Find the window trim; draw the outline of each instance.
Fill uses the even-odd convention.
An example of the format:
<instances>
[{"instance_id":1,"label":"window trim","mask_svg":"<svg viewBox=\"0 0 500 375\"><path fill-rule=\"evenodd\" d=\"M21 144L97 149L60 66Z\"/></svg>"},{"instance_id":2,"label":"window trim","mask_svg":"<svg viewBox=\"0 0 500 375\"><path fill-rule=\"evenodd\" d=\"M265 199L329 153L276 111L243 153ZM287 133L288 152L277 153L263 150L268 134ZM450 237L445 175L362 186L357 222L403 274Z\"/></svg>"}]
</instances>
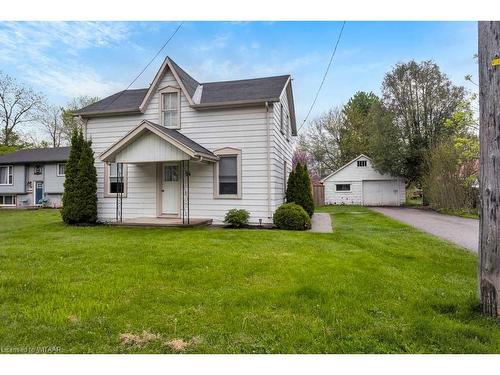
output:
<instances>
[{"instance_id":1,"label":"window trim","mask_svg":"<svg viewBox=\"0 0 500 375\"><path fill-rule=\"evenodd\" d=\"M242 151L239 149L228 147L213 151L218 156L237 156L237 194L219 194L219 162L214 163L214 199L242 199Z\"/></svg>"},{"instance_id":2,"label":"window trim","mask_svg":"<svg viewBox=\"0 0 500 375\"><path fill-rule=\"evenodd\" d=\"M160 96L159 113L160 121L159 123L163 126L169 129L181 129L181 115L180 117L181 109L181 96L180 89L172 86L168 86L159 90ZM169 94L171 93L177 93L177 127L167 127L164 122L164 113L165 111L163 107L164 103L163 96L165 94Z\"/></svg>"},{"instance_id":3,"label":"window trim","mask_svg":"<svg viewBox=\"0 0 500 375\"><path fill-rule=\"evenodd\" d=\"M0 165L1 168L5 167L6 169L7 167L7 183L2 183L0 180L0 186L10 186L14 185L14 170L13 165ZM11 182L9 184L9 181L13 181ZM10 174L9 172L10 169Z\"/></svg>"},{"instance_id":4,"label":"window trim","mask_svg":"<svg viewBox=\"0 0 500 375\"><path fill-rule=\"evenodd\" d=\"M114 198L120 193L111 193L110 190L110 171L109 173L110 163L105 162L107 163L104 163L104 197L110 198ZM124 191L122 195L123 199L127 197L128 189L128 164L123 163L123 175Z\"/></svg>"},{"instance_id":5,"label":"window trim","mask_svg":"<svg viewBox=\"0 0 500 375\"><path fill-rule=\"evenodd\" d=\"M335 183L335 192L338 193L347 193L352 192L352 183ZM338 190L338 188L336 188L340 185L348 185L349 187L349 189L347 190Z\"/></svg>"},{"instance_id":6,"label":"window trim","mask_svg":"<svg viewBox=\"0 0 500 375\"><path fill-rule=\"evenodd\" d=\"M0 194L0 196L3 203L6 195L12 197L12 204L5 204L0 202L0 207L13 207L17 206L17 196L14 194L2 194L4 193Z\"/></svg>"},{"instance_id":7,"label":"window trim","mask_svg":"<svg viewBox=\"0 0 500 375\"><path fill-rule=\"evenodd\" d=\"M286 120L287 118L286 125L286 138L287 142L290 142L290 130L291 126L290 117L287 113L286 116Z\"/></svg>"},{"instance_id":8,"label":"window trim","mask_svg":"<svg viewBox=\"0 0 500 375\"><path fill-rule=\"evenodd\" d=\"M65 172L64 174L60 174L59 170L59 166L62 165L64 165L66 169L66 164L68 163L57 163L56 166L56 176L61 177L65 177Z\"/></svg>"},{"instance_id":9,"label":"window trim","mask_svg":"<svg viewBox=\"0 0 500 375\"><path fill-rule=\"evenodd\" d=\"M362 168L367 167L367 160L357 160L357 166L358 168ZM360 165L360 163L364 163L364 165Z\"/></svg>"}]
</instances>

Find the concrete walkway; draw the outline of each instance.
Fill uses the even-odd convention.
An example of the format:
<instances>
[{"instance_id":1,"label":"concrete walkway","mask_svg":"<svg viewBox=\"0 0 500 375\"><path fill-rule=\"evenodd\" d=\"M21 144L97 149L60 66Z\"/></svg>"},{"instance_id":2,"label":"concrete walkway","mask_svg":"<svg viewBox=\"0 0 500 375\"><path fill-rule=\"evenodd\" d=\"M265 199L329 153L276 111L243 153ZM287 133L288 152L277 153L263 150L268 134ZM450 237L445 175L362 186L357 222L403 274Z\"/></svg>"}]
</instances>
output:
<instances>
[{"instance_id":1,"label":"concrete walkway","mask_svg":"<svg viewBox=\"0 0 500 375\"><path fill-rule=\"evenodd\" d=\"M454 243L476 253L478 252L479 232L479 220L475 219L464 218L448 215L441 214L431 211L411 208L395 207L373 207L372 209L375 211L434 235Z\"/></svg>"},{"instance_id":2,"label":"concrete walkway","mask_svg":"<svg viewBox=\"0 0 500 375\"><path fill-rule=\"evenodd\" d=\"M310 232L325 233L329 233L333 232L332 227L330 214L326 213L314 213L311 219L312 228L311 226Z\"/></svg>"}]
</instances>

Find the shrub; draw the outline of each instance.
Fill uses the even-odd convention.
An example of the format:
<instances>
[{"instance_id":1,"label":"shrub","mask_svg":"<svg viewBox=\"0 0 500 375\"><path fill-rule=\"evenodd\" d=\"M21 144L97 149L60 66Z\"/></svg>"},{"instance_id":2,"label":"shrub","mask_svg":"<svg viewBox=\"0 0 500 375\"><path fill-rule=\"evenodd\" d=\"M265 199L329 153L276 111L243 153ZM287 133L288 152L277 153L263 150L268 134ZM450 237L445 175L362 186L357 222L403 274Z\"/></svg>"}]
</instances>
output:
<instances>
[{"instance_id":1,"label":"shrub","mask_svg":"<svg viewBox=\"0 0 500 375\"><path fill-rule=\"evenodd\" d=\"M77 222L78 209L77 204L78 184L77 186L78 165L81 155L83 144L83 136L76 129L72 134L69 158L66 164L64 187L64 192L62 198L62 208L61 213L64 223L73 224Z\"/></svg>"},{"instance_id":2,"label":"shrub","mask_svg":"<svg viewBox=\"0 0 500 375\"><path fill-rule=\"evenodd\" d=\"M250 214L247 210L243 209L230 209L226 214L224 219L224 223L229 224L234 227L238 228L248 224L248 222Z\"/></svg>"},{"instance_id":3,"label":"shrub","mask_svg":"<svg viewBox=\"0 0 500 375\"><path fill-rule=\"evenodd\" d=\"M273 222L278 228L288 230L305 230L311 228L311 222L310 218L308 214L300 205L293 203L286 203L279 207L275 212L273 218Z\"/></svg>"},{"instance_id":4,"label":"shrub","mask_svg":"<svg viewBox=\"0 0 500 375\"><path fill-rule=\"evenodd\" d=\"M310 217L314 214L314 203L311 186L311 182L307 168L307 166L303 165L299 162L289 176L287 185L286 198L287 203L295 203L303 207Z\"/></svg>"}]
</instances>

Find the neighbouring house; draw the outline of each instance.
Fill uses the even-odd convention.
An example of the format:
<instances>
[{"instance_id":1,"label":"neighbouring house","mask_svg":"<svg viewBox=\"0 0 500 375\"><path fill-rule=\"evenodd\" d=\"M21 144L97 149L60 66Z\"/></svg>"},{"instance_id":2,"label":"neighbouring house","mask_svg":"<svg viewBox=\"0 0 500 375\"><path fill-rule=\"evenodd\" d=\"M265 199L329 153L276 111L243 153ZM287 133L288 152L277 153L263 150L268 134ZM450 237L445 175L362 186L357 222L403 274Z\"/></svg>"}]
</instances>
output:
<instances>
[{"instance_id":1,"label":"neighbouring house","mask_svg":"<svg viewBox=\"0 0 500 375\"><path fill-rule=\"evenodd\" d=\"M405 203L406 198L405 183L403 178L380 173L375 170L369 157L362 154L357 157L323 179L325 200L325 204L350 204L370 206L398 206Z\"/></svg>"},{"instance_id":2,"label":"neighbouring house","mask_svg":"<svg viewBox=\"0 0 500 375\"><path fill-rule=\"evenodd\" d=\"M287 75L230 81L200 83L167 56L148 88L121 91L86 107L76 112L94 149L98 179L98 219L105 222L141 220L151 218L165 218L184 222L198 219L221 223L227 211L233 207L250 211L250 223L271 223L274 210L284 202L287 175L291 172L294 138L297 134L291 76Z\"/></svg>"},{"instance_id":3,"label":"neighbouring house","mask_svg":"<svg viewBox=\"0 0 500 375\"><path fill-rule=\"evenodd\" d=\"M60 147L56 148L48 148L26 149L0 156L0 207L12 207L37 206L42 205L52 207L60 207L62 195L64 190L65 170L65 165L69 155L69 147Z\"/></svg>"}]
</instances>

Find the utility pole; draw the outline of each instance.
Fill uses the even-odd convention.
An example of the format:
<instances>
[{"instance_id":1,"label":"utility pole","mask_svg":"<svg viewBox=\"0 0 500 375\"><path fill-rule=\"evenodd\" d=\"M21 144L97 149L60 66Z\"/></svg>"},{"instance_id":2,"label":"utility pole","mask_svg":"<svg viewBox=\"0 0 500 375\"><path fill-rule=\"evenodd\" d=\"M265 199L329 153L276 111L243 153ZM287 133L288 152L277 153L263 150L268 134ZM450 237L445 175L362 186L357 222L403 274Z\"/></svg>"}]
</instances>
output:
<instances>
[{"instance_id":1,"label":"utility pole","mask_svg":"<svg viewBox=\"0 0 500 375\"><path fill-rule=\"evenodd\" d=\"M484 21L479 23L478 30L479 74L480 138L480 196L481 208L480 213L479 266L478 273L481 307L483 314L490 316L500 316L500 22Z\"/></svg>"}]
</instances>

